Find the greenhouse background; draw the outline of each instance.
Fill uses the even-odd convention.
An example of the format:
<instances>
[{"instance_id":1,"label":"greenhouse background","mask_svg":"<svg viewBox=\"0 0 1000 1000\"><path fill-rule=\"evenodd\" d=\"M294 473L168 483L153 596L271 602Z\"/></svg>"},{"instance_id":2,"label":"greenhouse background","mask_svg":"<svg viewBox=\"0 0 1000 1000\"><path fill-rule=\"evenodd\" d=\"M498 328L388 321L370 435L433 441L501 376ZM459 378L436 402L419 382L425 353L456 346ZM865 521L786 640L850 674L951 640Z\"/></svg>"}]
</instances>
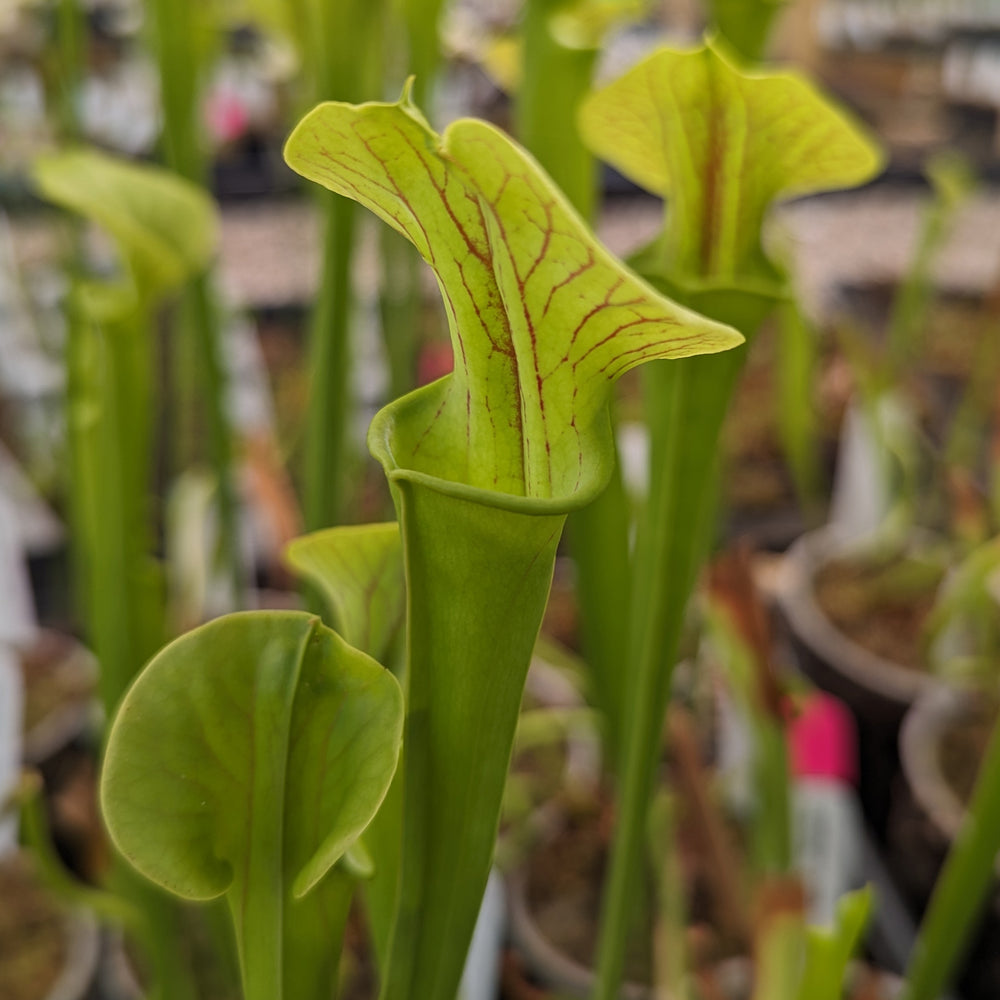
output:
<instances>
[{"instance_id":1,"label":"greenhouse background","mask_svg":"<svg viewBox=\"0 0 1000 1000\"><path fill-rule=\"evenodd\" d=\"M990 1000L1000 995L1000 739L1000 1L952 0L0 0L0 1000L841 1000Z\"/></svg>"}]
</instances>

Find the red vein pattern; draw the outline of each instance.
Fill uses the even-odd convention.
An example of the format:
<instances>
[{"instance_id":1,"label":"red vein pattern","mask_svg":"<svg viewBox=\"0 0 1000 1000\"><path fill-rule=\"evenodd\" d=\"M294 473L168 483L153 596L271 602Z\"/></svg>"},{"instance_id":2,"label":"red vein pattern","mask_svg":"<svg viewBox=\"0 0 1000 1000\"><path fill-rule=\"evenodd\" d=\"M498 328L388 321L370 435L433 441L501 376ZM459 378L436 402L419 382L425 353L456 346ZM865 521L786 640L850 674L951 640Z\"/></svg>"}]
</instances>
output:
<instances>
[{"instance_id":1,"label":"red vein pattern","mask_svg":"<svg viewBox=\"0 0 1000 1000\"><path fill-rule=\"evenodd\" d=\"M731 280L761 253L759 234L769 204L778 197L851 186L870 178L879 169L880 154L860 130L806 80L793 72L750 74L741 72L711 46L690 50L661 49L586 101L581 114L582 133L590 149L652 192L669 197L668 238L675 273Z\"/></svg>"},{"instance_id":2,"label":"red vein pattern","mask_svg":"<svg viewBox=\"0 0 1000 1000\"><path fill-rule=\"evenodd\" d=\"M458 121L438 138L405 100L395 105L322 105L305 118L288 143L289 163L306 176L360 202L408 238L435 271L444 296L456 358L455 370L442 386L437 404L423 408L420 427L409 430L403 448L416 468L477 486L537 497L563 496L577 489L606 443L601 418L611 381L646 360L722 350L740 341L735 333L675 306L625 269L598 242L535 162L501 132L477 120Z\"/></svg>"}]
</instances>

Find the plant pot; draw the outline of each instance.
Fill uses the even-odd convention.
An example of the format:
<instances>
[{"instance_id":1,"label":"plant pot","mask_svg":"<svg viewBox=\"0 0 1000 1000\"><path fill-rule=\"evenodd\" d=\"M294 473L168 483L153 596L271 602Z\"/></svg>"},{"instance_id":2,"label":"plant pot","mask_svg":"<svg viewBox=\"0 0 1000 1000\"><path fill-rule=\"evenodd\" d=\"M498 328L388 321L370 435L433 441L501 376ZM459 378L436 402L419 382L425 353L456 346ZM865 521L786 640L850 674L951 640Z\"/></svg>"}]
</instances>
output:
<instances>
[{"instance_id":1,"label":"plant pot","mask_svg":"<svg viewBox=\"0 0 1000 1000\"><path fill-rule=\"evenodd\" d=\"M755 550L762 550L776 553L786 551L806 530L808 526L806 517L798 503L789 501L773 507L744 507L734 508L725 521L725 537L735 540L748 539Z\"/></svg>"},{"instance_id":2,"label":"plant pot","mask_svg":"<svg viewBox=\"0 0 1000 1000\"><path fill-rule=\"evenodd\" d=\"M597 951L601 892L611 832L609 803L596 790L591 796L549 800L536 813L534 825L536 836L534 852L508 874L510 939L519 961L515 964L542 986L562 996L586 998L594 994L595 974L592 964ZM691 918L689 930L693 961L699 968L715 962L718 957L736 953L735 936L741 931L719 920L721 902L709 868L713 862L712 853L693 841L703 834L695 825L677 832L676 862ZM625 980L619 992L620 1000L651 1000L655 992L649 984L655 963L653 901L645 890L643 918L637 921L625 957Z\"/></svg>"},{"instance_id":3,"label":"plant pot","mask_svg":"<svg viewBox=\"0 0 1000 1000\"><path fill-rule=\"evenodd\" d=\"M970 689L941 685L928 690L916 700L903 721L899 739L903 780L895 790L889 827L891 857L900 859L895 877L918 910L926 906L945 859L965 820L967 797L971 792L985 744L996 717L996 702ZM992 1000L1000 994L1000 890L994 888L969 951L960 979L960 993L967 1000Z\"/></svg>"},{"instance_id":4,"label":"plant pot","mask_svg":"<svg viewBox=\"0 0 1000 1000\"><path fill-rule=\"evenodd\" d=\"M542 986L569 997L587 998L592 994L595 981L594 970L569 954L551 941L540 925L530 898L528 865L521 865L507 876L507 889L510 941L520 958L519 966ZM553 842L566 822L565 815L560 810L544 808L545 812L544 822L539 823L543 842ZM629 981L623 985L620 995L625 1000L649 1000L653 993L649 987ZM570 905L575 912L583 909L575 898Z\"/></svg>"},{"instance_id":5,"label":"plant pot","mask_svg":"<svg viewBox=\"0 0 1000 1000\"><path fill-rule=\"evenodd\" d=\"M966 694L959 690L942 687L916 701L901 726L899 740L901 779L893 791L888 833L892 857L902 859L895 866L894 876L913 908L919 911L926 906L949 847L960 826L964 811L962 796L947 777L941 750L948 735L975 707Z\"/></svg>"},{"instance_id":6,"label":"plant pot","mask_svg":"<svg viewBox=\"0 0 1000 1000\"><path fill-rule=\"evenodd\" d=\"M592 995L595 979L593 970L572 958L551 943L538 926L528 900L527 881L522 870L508 877L511 942L521 959L506 971L521 980L526 970L545 987L554 991L560 996L586 998ZM737 957L723 960L714 967L714 979L724 1000L749 1000L751 964L747 958ZM877 997L881 1000L894 1000L901 991L902 981L892 974L878 970L874 994L866 990L864 997ZM622 1000L652 1000L655 995L653 988L626 981L619 994ZM529 989L519 989L516 994L527 996L535 995ZM860 980L863 966L857 965L856 978Z\"/></svg>"},{"instance_id":7,"label":"plant pot","mask_svg":"<svg viewBox=\"0 0 1000 1000\"><path fill-rule=\"evenodd\" d=\"M777 595L778 604L789 631L801 667L819 686L845 701L860 718L898 725L906 711L920 694L937 685L933 676L878 655L861 646L836 626L819 604L815 595L815 580L822 566L845 552L843 539L833 527L825 527L802 536L786 554Z\"/></svg>"},{"instance_id":8,"label":"plant pot","mask_svg":"<svg viewBox=\"0 0 1000 1000\"><path fill-rule=\"evenodd\" d=\"M833 623L816 598L816 580L823 566L846 551L844 536L829 526L804 535L786 552L775 596L800 668L817 685L845 702L857 721L860 758L866 763L860 773L860 796L867 819L879 837L884 836L891 785L898 771L898 730L904 714L919 696L939 685L931 674L898 663L864 648Z\"/></svg>"},{"instance_id":9,"label":"plant pot","mask_svg":"<svg viewBox=\"0 0 1000 1000\"><path fill-rule=\"evenodd\" d=\"M880 1000L895 1000L902 990L903 981L893 974L873 968L861 962L852 962L847 971L847 989L845 995L850 1000L857 993L866 998L876 998ZM752 993L751 979L752 969L749 959L740 957L720 963L716 970L717 981L726 1000L749 1000Z\"/></svg>"},{"instance_id":10,"label":"plant pot","mask_svg":"<svg viewBox=\"0 0 1000 1000\"><path fill-rule=\"evenodd\" d=\"M949 842L957 836L965 817L967 798L971 791L979 763L978 753L982 748L996 715L996 707L974 690L939 684L917 699L907 714L900 731L900 752L903 774L914 798L945 842ZM949 734L959 730L964 738L961 746L948 746Z\"/></svg>"},{"instance_id":11,"label":"plant pot","mask_svg":"<svg viewBox=\"0 0 1000 1000\"><path fill-rule=\"evenodd\" d=\"M29 856L24 852L16 852L0 861L0 897L3 901L0 914L0 995L6 1000L84 1000L92 986L99 952L99 936L96 924L90 915L80 911L65 912L47 895L34 875Z\"/></svg>"},{"instance_id":12,"label":"plant pot","mask_svg":"<svg viewBox=\"0 0 1000 1000\"><path fill-rule=\"evenodd\" d=\"M144 992L133 964L129 956L122 933L115 929L106 932L97 974L98 992L103 1000L143 1000Z\"/></svg>"}]
</instances>

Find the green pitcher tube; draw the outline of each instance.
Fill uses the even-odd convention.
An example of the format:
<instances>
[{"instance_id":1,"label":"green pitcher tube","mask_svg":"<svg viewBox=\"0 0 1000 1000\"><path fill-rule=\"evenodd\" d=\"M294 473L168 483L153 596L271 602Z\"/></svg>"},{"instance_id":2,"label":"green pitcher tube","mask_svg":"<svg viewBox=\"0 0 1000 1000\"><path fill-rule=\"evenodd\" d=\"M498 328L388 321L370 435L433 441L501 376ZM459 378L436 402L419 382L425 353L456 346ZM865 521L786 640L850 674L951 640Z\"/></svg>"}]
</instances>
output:
<instances>
[{"instance_id":1,"label":"green pitcher tube","mask_svg":"<svg viewBox=\"0 0 1000 1000\"><path fill-rule=\"evenodd\" d=\"M546 602L565 514L520 512L494 507L487 492L475 499L450 495L431 482L411 479L403 472L393 477L408 576L408 650L401 888L383 998L454 996L491 864L505 781L525 678Z\"/></svg>"}]
</instances>

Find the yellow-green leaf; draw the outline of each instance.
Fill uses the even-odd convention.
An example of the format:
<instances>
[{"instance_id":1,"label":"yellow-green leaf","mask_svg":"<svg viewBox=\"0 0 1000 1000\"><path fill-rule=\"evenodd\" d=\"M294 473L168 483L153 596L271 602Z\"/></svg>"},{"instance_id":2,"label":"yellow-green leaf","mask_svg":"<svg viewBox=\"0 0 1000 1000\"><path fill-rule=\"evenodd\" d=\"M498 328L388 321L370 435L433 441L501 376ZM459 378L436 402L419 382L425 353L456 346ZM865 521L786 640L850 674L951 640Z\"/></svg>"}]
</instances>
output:
<instances>
[{"instance_id":1,"label":"yellow-green leaf","mask_svg":"<svg viewBox=\"0 0 1000 1000\"><path fill-rule=\"evenodd\" d=\"M350 644L383 662L386 649L402 623L404 610L404 581L402 547L398 524L393 522L330 528L295 538L285 550L286 561L298 573L320 589L335 614L338 630Z\"/></svg>"},{"instance_id":2,"label":"yellow-green leaf","mask_svg":"<svg viewBox=\"0 0 1000 1000\"><path fill-rule=\"evenodd\" d=\"M191 276L206 267L215 252L218 235L217 215L209 197L194 185L161 168L132 163L95 150L79 148L44 155L35 162L32 175L42 197L99 225L114 239L121 258L130 271L140 295L154 297L178 288Z\"/></svg>"},{"instance_id":3,"label":"yellow-green leaf","mask_svg":"<svg viewBox=\"0 0 1000 1000\"><path fill-rule=\"evenodd\" d=\"M570 497L594 477L594 467L609 451L606 405L612 381L643 361L719 351L740 343L740 334L670 302L627 269L602 246L533 159L496 128L476 120L458 120L438 137L405 95L397 104L323 104L307 114L286 145L286 159L295 170L328 188L359 201L410 240L435 271L444 296L455 357L454 373L413 397L404 419L396 422L392 447L396 462L419 472L486 490L534 498Z\"/></svg>"},{"instance_id":4,"label":"yellow-green leaf","mask_svg":"<svg viewBox=\"0 0 1000 1000\"><path fill-rule=\"evenodd\" d=\"M581 108L580 125L585 143L599 156L646 189L670 200L663 259L674 274L730 280L755 272L760 252L760 230L767 208L775 199L856 185L874 177L883 163L879 149L858 124L794 70L750 72L742 70L714 44L690 50L660 49L611 84L590 96Z\"/></svg>"},{"instance_id":5,"label":"yellow-green leaf","mask_svg":"<svg viewBox=\"0 0 1000 1000\"><path fill-rule=\"evenodd\" d=\"M333 869L371 820L387 792L399 755L403 718L403 696L393 675L307 614L296 612L246 612L219 618L177 639L154 656L124 697L110 731L101 784L101 807L114 844L142 874L180 897L205 900L225 894L235 927L247 1000L285 997L308 1000L329 996L338 956L337 941L347 914L352 887L346 874Z\"/></svg>"}]
</instances>

